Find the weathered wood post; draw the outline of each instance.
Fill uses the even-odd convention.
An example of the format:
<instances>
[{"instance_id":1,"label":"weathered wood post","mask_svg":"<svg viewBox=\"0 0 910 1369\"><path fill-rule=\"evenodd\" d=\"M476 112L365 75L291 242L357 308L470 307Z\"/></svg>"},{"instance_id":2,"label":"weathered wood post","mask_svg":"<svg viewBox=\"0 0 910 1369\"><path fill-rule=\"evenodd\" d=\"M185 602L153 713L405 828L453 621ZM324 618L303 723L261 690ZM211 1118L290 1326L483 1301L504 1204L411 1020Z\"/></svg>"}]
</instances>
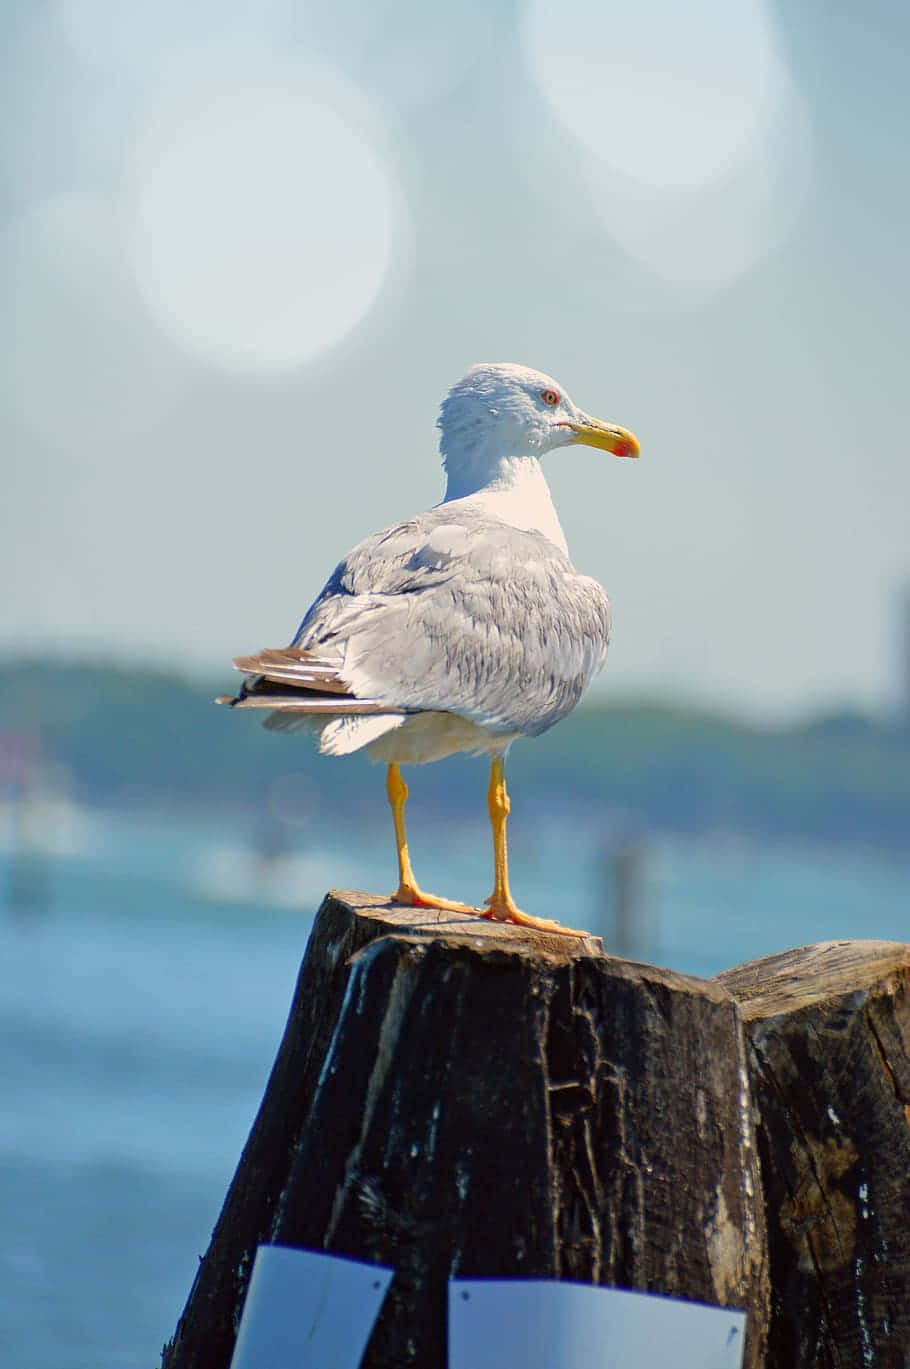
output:
<instances>
[{"instance_id":1,"label":"weathered wood post","mask_svg":"<svg viewBox=\"0 0 910 1369\"><path fill-rule=\"evenodd\" d=\"M784 953L727 972L717 978L739 1002L747 1034L750 1083L756 1109L773 1293L768 1364L771 1369L899 1368L910 1362L910 946L888 942L830 942Z\"/></svg>"},{"instance_id":2,"label":"weathered wood post","mask_svg":"<svg viewBox=\"0 0 910 1369\"><path fill-rule=\"evenodd\" d=\"M311 1247L385 1264L397 1271L365 1357L367 1369L442 1369L446 1361L445 1288L448 1277L545 1277L611 1284L749 1310L745 1365L764 1366L769 1305L764 1210L740 1013L726 986L606 957L598 940L580 941L454 915L391 907L359 894L328 896L312 932L283 1041L261 1108L174 1339L164 1353L164 1369L227 1369L253 1256L260 1241Z\"/></svg>"}]
</instances>

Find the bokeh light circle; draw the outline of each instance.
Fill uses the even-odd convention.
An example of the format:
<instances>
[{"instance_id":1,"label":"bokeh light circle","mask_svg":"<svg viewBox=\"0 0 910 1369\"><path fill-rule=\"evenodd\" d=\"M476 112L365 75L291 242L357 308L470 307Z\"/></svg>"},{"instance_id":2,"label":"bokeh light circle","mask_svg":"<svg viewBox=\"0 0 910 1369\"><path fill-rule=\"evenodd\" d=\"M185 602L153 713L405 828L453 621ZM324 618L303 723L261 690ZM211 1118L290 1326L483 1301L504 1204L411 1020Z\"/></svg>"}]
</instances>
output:
<instances>
[{"instance_id":1,"label":"bokeh light circle","mask_svg":"<svg viewBox=\"0 0 910 1369\"><path fill-rule=\"evenodd\" d=\"M119 82L144 86L157 82L163 73L186 61L193 63L198 71L225 53L248 54L258 46L277 54L287 42L297 8L293 0L206 0L155 0L154 4L114 3L109 0L55 0L54 11L60 35L75 55L97 71L115 74Z\"/></svg>"},{"instance_id":2,"label":"bokeh light circle","mask_svg":"<svg viewBox=\"0 0 910 1369\"><path fill-rule=\"evenodd\" d=\"M749 272L784 243L806 202L812 182L813 138L805 103L779 48L772 20L762 0L697 0L683 8L668 0L641 0L636 6L607 11L584 0L569 0L557 10L552 0L529 0L524 28L525 55L545 104L561 131L562 155L568 154L608 235L631 257L665 280L716 289Z\"/></svg>"},{"instance_id":3,"label":"bokeh light circle","mask_svg":"<svg viewBox=\"0 0 910 1369\"><path fill-rule=\"evenodd\" d=\"M615 173L608 166L588 158L583 170L590 197L609 235L631 256L668 281L721 287L744 275L781 247L802 212L814 181L811 131L803 104L797 98L785 100L767 136L748 158L720 179L700 189L660 189Z\"/></svg>"},{"instance_id":4,"label":"bokeh light circle","mask_svg":"<svg viewBox=\"0 0 910 1369\"><path fill-rule=\"evenodd\" d=\"M702 186L725 173L761 131L773 111L780 67L762 0L692 0L683 6L674 0L644 0L634 5L600 5L588 0L528 0L525 33L529 65L538 86L556 116L586 149L618 172L658 187Z\"/></svg>"},{"instance_id":5,"label":"bokeh light circle","mask_svg":"<svg viewBox=\"0 0 910 1369\"><path fill-rule=\"evenodd\" d=\"M380 151L382 131L365 101L339 78L279 70L241 77L235 72L206 80L154 112L138 138L131 171L134 269L141 290L153 316L186 350L214 364L237 370L281 370L309 360L338 344L361 321L375 301L393 261L400 218L400 196L392 170Z\"/></svg>"}]
</instances>

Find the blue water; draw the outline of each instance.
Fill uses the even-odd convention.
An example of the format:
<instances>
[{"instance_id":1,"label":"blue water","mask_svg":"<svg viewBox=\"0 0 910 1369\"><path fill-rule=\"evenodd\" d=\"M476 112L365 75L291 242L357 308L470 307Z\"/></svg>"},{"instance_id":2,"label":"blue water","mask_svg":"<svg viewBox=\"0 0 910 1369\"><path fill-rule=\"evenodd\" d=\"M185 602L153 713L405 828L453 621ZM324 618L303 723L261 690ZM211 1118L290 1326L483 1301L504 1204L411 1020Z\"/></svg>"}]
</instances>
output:
<instances>
[{"instance_id":1,"label":"blue water","mask_svg":"<svg viewBox=\"0 0 910 1369\"><path fill-rule=\"evenodd\" d=\"M210 819L74 812L53 815L47 849L34 857L24 885L36 907L10 907L15 845L10 825L0 828L0 1341L4 1363L23 1369L152 1369L178 1318L260 1099L280 1037L314 910L328 885L388 889L392 883L390 840L385 830L300 832L296 846L269 856L253 849L243 829ZM644 846L642 898L655 919L650 959L692 973L707 974L792 945L842 936L910 940L910 865L867 853L759 846L730 837L695 840L652 839ZM546 822L531 814L513 835L514 892L529 910L606 931L605 839L577 816ZM445 831L416 815L418 874L428 887L476 900L488 891L488 836L482 823Z\"/></svg>"}]
</instances>

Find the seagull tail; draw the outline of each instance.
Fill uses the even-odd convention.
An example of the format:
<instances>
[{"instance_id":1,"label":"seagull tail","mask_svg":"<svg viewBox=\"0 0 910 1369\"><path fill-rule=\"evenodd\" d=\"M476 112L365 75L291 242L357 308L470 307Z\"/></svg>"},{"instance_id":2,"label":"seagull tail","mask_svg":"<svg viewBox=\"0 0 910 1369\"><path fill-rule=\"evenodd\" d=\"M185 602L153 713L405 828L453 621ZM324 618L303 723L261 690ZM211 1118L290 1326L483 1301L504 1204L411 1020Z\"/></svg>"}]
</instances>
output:
<instances>
[{"instance_id":1,"label":"seagull tail","mask_svg":"<svg viewBox=\"0 0 910 1369\"><path fill-rule=\"evenodd\" d=\"M319 749L321 753L332 756L348 755L362 748L400 726L406 720L403 714L376 714L370 715L337 713L327 718L324 712L313 713L304 709L292 707L271 711L262 724L269 731L288 733L308 732L319 736Z\"/></svg>"},{"instance_id":2,"label":"seagull tail","mask_svg":"<svg viewBox=\"0 0 910 1369\"><path fill-rule=\"evenodd\" d=\"M267 710L263 725L267 730L286 733L306 732L319 735L319 749L325 754L336 756L350 754L400 726L407 719L405 711L377 699L360 698L352 694L331 663L297 647L279 651L269 650L235 660L235 667L247 676L236 696L219 696L215 702L237 708Z\"/></svg>"}]
</instances>

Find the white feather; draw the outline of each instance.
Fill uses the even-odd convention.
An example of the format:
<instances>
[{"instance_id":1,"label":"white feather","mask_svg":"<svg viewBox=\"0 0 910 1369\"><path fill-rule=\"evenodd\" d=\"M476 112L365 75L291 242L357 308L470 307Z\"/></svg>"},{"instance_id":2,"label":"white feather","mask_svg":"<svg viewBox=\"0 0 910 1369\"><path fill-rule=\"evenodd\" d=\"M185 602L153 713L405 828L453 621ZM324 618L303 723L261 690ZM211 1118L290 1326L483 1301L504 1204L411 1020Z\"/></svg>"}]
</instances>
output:
<instances>
[{"instance_id":1,"label":"white feather","mask_svg":"<svg viewBox=\"0 0 910 1369\"><path fill-rule=\"evenodd\" d=\"M358 717L346 716L338 718L323 728L319 743L319 752L332 756L347 755L368 745L401 726L406 719L401 715L379 715L371 717Z\"/></svg>"}]
</instances>

